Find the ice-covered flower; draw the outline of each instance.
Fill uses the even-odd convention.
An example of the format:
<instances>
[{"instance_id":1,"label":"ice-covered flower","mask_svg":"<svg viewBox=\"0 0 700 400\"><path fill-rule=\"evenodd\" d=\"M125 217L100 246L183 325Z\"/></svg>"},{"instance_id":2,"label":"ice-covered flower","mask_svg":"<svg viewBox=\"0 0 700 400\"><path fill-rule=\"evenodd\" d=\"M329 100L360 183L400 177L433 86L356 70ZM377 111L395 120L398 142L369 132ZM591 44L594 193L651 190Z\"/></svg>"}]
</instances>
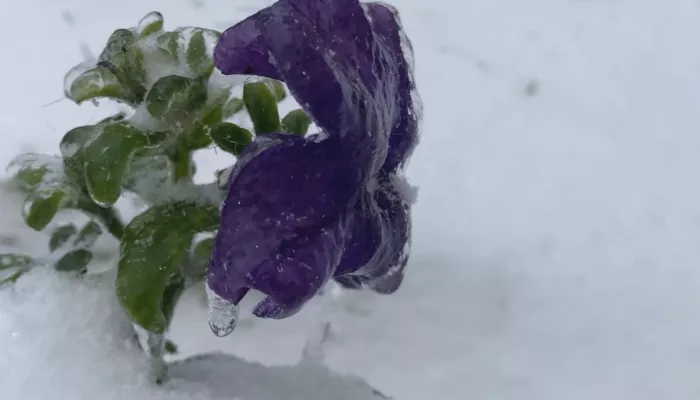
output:
<instances>
[{"instance_id":1,"label":"ice-covered flower","mask_svg":"<svg viewBox=\"0 0 700 400\"><path fill-rule=\"evenodd\" d=\"M225 31L215 49L215 64L225 74L255 75L284 81L292 94L321 130L318 134L302 137L280 133L258 135L239 158L229 178L229 192L223 207L220 226L210 262L207 281L211 290L228 301L238 303L251 287L268 295L254 310L257 317L284 318L295 313L331 279L335 278L346 285L365 284L377 292L390 293L399 288L408 256L410 237L410 200L403 195L404 180L402 171L418 140L419 103L413 83L411 45L404 35L396 9L381 3L361 3L357 0L280 0Z\"/></svg>"}]
</instances>

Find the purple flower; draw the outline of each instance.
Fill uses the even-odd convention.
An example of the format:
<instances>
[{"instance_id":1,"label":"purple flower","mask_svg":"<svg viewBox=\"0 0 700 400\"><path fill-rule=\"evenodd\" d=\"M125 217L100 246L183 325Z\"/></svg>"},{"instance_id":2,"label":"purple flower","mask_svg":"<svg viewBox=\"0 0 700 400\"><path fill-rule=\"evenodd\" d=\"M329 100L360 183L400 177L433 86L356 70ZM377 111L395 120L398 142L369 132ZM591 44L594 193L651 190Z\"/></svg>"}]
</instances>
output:
<instances>
[{"instance_id":1,"label":"purple flower","mask_svg":"<svg viewBox=\"0 0 700 400\"><path fill-rule=\"evenodd\" d=\"M225 31L216 47L214 56L216 65L224 74L247 74L277 79L286 82L290 92L322 131L305 138L282 133L260 135L240 156L230 176L230 186L208 271L208 286L220 296L237 304L251 287L268 295L254 310L257 317L284 318L295 313L332 278L347 286L365 285L378 292L391 293L398 289L408 257L410 237L410 202L402 195L404 182L402 171L418 140L419 105L413 82L411 47L401 28L397 12L389 6L378 3L361 3L356 0L280 0Z\"/></svg>"}]
</instances>

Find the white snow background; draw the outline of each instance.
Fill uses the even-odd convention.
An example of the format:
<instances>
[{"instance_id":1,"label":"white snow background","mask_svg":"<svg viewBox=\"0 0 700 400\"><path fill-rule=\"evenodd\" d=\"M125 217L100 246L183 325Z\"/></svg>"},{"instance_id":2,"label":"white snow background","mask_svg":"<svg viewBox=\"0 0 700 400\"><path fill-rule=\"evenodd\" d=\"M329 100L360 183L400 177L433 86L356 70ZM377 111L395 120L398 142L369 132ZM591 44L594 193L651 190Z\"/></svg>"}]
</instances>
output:
<instances>
[{"instance_id":1,"label":"white snow background","mask_svg":"<svg viewBox=\"0 0 700 400\"><path fill-rule=\"evenodd\" d=\"M409 169L410 179L421 188L414 212L414 247L404 286L392 297L350 293L333 309L333 334L325 348L329 369L360 376L382 392L398 400L700 400L700 42L700 2L688 0L392 0L414 45L417 83L425 109L422 138ZM137 350L121 349L118 308L95 284L81 286L39 271L19 281L16 289L0 292L0 399L42 399L241 398L247 400L366 398L368 390L322 368L295 366L319 313L317 302L287 321L266 321L247 316L232 335L220 340L209 331L200 291L189 292L178 308L172 338L185 356L219 349L245 359L191 368L189 385L177 383L187 368L164 390L142 383L143 361ZM162 11L168 29L187 24L224 29L270 1L236 0L4 0L0 14L0 72L4 78L0 100L0 163L4 164L23 148L57 154L60 137L73 126L96 122L111 109L76 105L61 99L63 73L82 60L78 43L84 40L96 54L114 29L134 25L147 11ZM17 247L37 253L45 250L46 236L23 227L18 199L1 194L0 236L20 235ZM208 152L197 159L202 181L231 160ZM229 385L206 384L207 378Z\"/></svg>"}]
</instances>

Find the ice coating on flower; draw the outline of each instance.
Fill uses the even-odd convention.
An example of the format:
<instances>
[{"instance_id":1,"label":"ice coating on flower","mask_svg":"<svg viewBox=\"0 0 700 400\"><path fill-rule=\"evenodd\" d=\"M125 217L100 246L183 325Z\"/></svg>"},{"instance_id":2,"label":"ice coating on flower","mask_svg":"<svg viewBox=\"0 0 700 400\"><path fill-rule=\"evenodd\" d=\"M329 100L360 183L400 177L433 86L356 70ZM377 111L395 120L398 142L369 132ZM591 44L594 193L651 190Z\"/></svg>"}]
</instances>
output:
<instances>
[{"instance_id":1,"label":"ice coating on flower","mask_svg":"<svg viewBox=\"0 0 700 400\"><path fill-rule=\"evenodd\" d=\"M214 57L216 65L224 74L258 75L285 81L290 92L322 131L323 135L304 138L282 133L260 135L241 155L229 177L229 193L224 205L207 279L210 289L235 304L252 288L269 296L256 307L255 314L262 317L283 318L294 314L333 277L347 286L366 285L379 292L392 293L400 285L410 246L410 205L400 194L403 167L417 143L419 111L413 82L410 46L404 36L395 9L379 3L362 4L356 0L281 0L225 31L216 47Z\"/></svg>"}]
</instances>

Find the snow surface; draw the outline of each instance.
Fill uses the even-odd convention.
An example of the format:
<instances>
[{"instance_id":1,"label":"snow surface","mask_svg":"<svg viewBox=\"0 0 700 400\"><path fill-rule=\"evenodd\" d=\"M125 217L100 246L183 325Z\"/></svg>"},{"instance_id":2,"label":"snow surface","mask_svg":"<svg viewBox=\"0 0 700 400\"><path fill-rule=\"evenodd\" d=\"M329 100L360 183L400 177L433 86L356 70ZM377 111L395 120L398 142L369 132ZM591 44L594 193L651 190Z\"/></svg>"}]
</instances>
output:
<instances>
[{"instance_id":1,"label":"snow surface","mask_svg":"<svg viewBox=\"0 0 700 400\"><path fill-rule=\"evenodd\" d=\"M334 309L325 362L335 371L355 373L395 399L576 400L697 400L700 396L700 268L700 181L695 177L700 168L700 46L700 3L689 0L432 0L393 0L414 45L418 86L425 108L422 139L409 169L410 182L421 186L414 214L413 253L402 290L387 297L348 292ZM44 106L62 96L62 74L81 59L80 40L96 53L114 28L133 25L149 10L162 11L169 29L181 25L206 25L221 30L270 1L186 0L113 1L99 0L6 0L0 19L5 96L0 97L1 161L10 160L27 142L39 151L56 153L59 138L74 125L97 121L109 111L88 105L77 107L66 101ZM184 356L219 350L268 365L295 365L319 315L318 301L288 321L264 321L245 316L233 334L220 340L209 332L201 290L192 290L178 308L172 337ZM75 382L68 351L18 358L0 371L3 398L23 384L54 398L60 381ZM231 161L223 155L201 154L197 160L202 180ZM25 326L17 313L18 324L50 334L61 316L40 314ZM3 295L0 329L8 333L8 313L15 313ZM36 368L41 378L24 382L26 368ZM2 335L0 352L12 354L10 339ZM71 27L60 15L69 9L75 22ZM127 353L108 364L126 365ZM94 313L84 302L80 312ZM109 365L98 374L110 375Z\"/></svg>"},{"instance_id":2,"label":"snow surface","mask_svg":"<svg viewBox=\"0 0 700 400\"><path fill-rule=\"evenodd\" d=\"M170 380L159 388L149 380L147 361L133 338L133 330L114 297L114 275L94 277L86 281L56 274L49 269L37 268L21 278L13 288L0 292L0 341L0 365L3 377L2 385L3 399L37 399L53 398L77 400L100 399L110 400L127 399L216 400L220 399L267 400L285 399L296 400L320 399L329 400L378 400L384 398L359 378L341 376L317 364L303 363L297 366L267 366L224 354L205 354L174 363L169 369Z\"/></svg>"}]
</instances>

